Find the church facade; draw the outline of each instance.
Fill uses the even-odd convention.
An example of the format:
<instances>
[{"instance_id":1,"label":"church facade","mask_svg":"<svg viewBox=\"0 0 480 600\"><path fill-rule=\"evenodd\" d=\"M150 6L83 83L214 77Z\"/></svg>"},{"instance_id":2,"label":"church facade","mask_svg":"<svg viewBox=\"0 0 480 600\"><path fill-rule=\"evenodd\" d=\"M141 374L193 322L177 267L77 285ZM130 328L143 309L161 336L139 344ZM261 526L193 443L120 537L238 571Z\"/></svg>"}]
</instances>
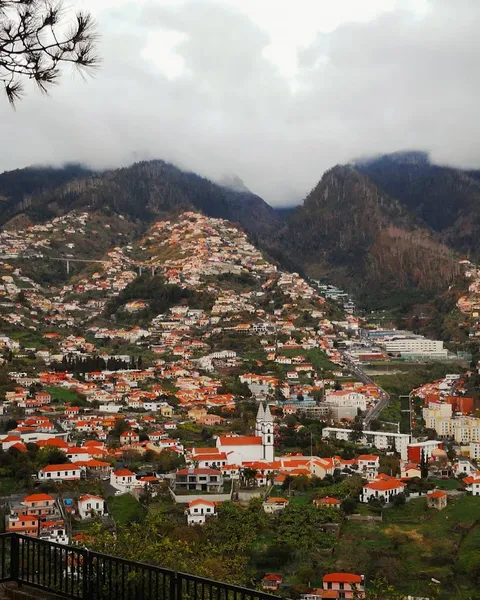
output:
<instances>
[{"instance_id":1,"label":"church facade","mask_svg":"<svg viewBox=\"0 0 480 600\"><path fill-rule=\"evenodd\" d=\"M255 432L255 436L232 436L218 437L216 444L218 451L227 455L227 464L241 465L246 462L260 461L263 460L270 462L274 461L274 422L268 404L265 409L262 402L260 403L256 419Z\"/></svg>"}]
</instances>

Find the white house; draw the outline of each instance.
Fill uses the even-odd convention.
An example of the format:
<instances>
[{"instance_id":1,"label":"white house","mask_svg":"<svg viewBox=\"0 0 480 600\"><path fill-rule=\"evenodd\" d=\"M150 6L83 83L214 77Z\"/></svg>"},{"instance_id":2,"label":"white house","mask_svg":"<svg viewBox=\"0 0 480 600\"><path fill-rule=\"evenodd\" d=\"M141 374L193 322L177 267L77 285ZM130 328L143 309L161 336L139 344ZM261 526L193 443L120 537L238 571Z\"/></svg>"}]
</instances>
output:
<instances>
[{"instance_id":1,"label":"white house","mask_svg":"<svg viewBox=\"0 0 480 600\"><path fill-rule=\"evenodd\" d=\"M476 472L469 476L463 479L464 484L465 483L467 492L474 496L480 496L480 471L476 471Z\"/></svg>"},{"instance_id":2,"label":"white house","mask_svg":"<svg viewBox=\"0 0 480 600\"><path fill-rule=\"evenodd\" d=\"M362 493L360 499L361 502L366 503L372 498L380 499L384 499L386 503L391 502L395 496L405 491L405 484L395 478L384 475L375 480L363 486Z\"/></svg>"},{"instance_id":3,"label":"white house","mask_svg":"<svg viewBox=\"0 0 480 600\"><path fill-rule=\"evenodd\" d=\"M66 452L67 458L73 462L90 460L92 457L89 452L88 448L82 447L70 447Z\"/></svg>"},{"instance_id":4,"label":"white house","mask_svg":"<svg viewBox=\"0 0 480 600\"><path fill-rule=\"evenodd\" d=\"M110 484L118 491L122 493L126 493L141 485L136 478L135 473L127 469L121 469L116 471L115 471L110 474Z\"/></svg>"},{"instance_id":5,"label":"white house","mask_svg":"<svg viewBox=\"0 0 480 600\"><path fill-rule=\"evenodd\" d=\"M366 396L360 393L346 390L341 390L337 391L331 391L326 394L325 398L325 402L338 406L345 407L351 407L365 411L367 407L367 400Z\"/></svg>"},{"instance_id":6,"label":"white house","mask_svg":"<svg viewBox=\"0 0 480 600\"><path fill-rule=\"evenodd\" d=\"M59 464L57 465L48 465L38 471L38 479L41 481L62 481L81 480L81 468L74 464Z\"/></svg>"},{"instance_id":7,"label":"white house","mask_svg":"<svg viewBox=\"0 0 480 600\"><path fill-rule=\"evenodd\" d=\"M370 481L375 479L378 475L379 463L380 461L379 456L373 455L359 455L357 459L358 468L358 472L364 477Z\"/></svg>"},{"instance_id":8,"label":"white house","mask_svg":"<svg viewBox=\"0 0 480 600\"><path fill-rule=\"evenodd\" d=\"M277 512L285 509L288 504L288 500L284 498L280 497L269 497L263 504L263 508L265 512L269 514Z\"/></svg>"},{"instance_id":9,"label":"white house","mask_svg":"<svg viewBox=\"0 0 480 600\"><path fill-rule=\"evenodd\" d=\"M456 459L453 469L456 476L464 475L468 476L474 474L477 470L477 468L467 457L459 455Z\"/></svg>"},{"instance_id":10,"label":"white house","mask_svg":"<svg viewBox=\"0 0 480 600\"><path fill-rule=\"evenodd\" d=\"M105 513L105 503L104 499L100 496L85 494L79 498L78 503L78 512L79 516L83 519L89 518L93 516L103 516Z\"/></svg>"},{"instance_id":11,"label":"white house","mask_svg":"<svg viewBox=\"0 0 480 600\"><path fill-rule=\"evenodd\" d=\"M190 502L186 511L187 517L187 525L203 525L205 522L207 517L214 516L216 515L216 510L215 503L204 499L197 499Z\"/></svg>"}]
</instances>

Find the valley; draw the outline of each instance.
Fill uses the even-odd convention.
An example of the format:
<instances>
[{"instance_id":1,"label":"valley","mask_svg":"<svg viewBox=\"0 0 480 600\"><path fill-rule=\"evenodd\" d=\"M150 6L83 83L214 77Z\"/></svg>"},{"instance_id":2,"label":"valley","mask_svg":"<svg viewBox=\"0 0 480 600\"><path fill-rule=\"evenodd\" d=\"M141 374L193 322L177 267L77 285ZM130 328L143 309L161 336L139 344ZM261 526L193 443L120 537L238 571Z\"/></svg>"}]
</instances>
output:
<instances>
[{"instance_id":1,"label":"valley","mask_svg":"<svg viewBox=\"0 0 480 600\"><path fill-rule=\"evenodd\" d=\"M279 214L243 187L230 190L156 160L101 174L73 170L58 174L59 187L42 178L36 192L27 174L0 175L0 189L5 199L0 237L0 459L5 529L53 542L72 543L95 550L225 581L272 591L286 597L307 600L339 572L348 571L365 578L367 594L391 584L398 594L431 594L431 577L439 579L438 599L444 599L454 586L458 598L468 598L474 584L465 567L476 550L475 525L467 515L476 510L478 391L476 336L478 272L475 262L463 258L399 201L388 196L352 166L332 168L299 208ZM447 293L464 330L456 344L448 308L431 331L426 307ZM23 523L33 516L29 501L51 502L56 525L40 516L35 530ZM399 541L409 538L418 557L405 553L405 564L417 575L410 582L399 560ZM452 567L437 568L432 557L441 551L456 558ZM409 298L399 313L382 312L392 299ZM373 295L380 309L368 313L360 298ZM443 514L432 505L437 496L449 506ZM443 520L456 514L453 530ZM396 568L389 568L382 556L388 556ZM387 582L374 580L379 570Z\"/></svg>"}]
</instances>

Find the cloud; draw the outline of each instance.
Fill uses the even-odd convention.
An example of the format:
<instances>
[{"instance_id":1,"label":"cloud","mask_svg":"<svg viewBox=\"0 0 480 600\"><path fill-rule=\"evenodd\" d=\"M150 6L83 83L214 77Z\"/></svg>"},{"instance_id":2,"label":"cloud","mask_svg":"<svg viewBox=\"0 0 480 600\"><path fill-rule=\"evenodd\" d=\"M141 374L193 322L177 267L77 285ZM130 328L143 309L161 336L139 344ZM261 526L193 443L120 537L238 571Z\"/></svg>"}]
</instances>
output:
<instances>
[{"instance_id":1,"label":"cloud","mask_svg":"<svg viewBox=\"0 0 480 600\"><path fill-rule=\"evenodd\" d=\"M264 3L207 0L123 2L108 1L108 7L97 12L101 36L102 67L88 83L68 73L47 99L32 90L13 113L5 101L0 104L0 123L4 142L0 147L0 168L6 170L34 163L55 164L76 160L98 168L117 167L140 159L162 158L214 178L233 173L272 204L286 204L301 200L329 166L360 156L403 149L426 149L438 162L480 169L480 122L477 105L480 83L476 72L480 57L480 2L476 0L435 0L422 4L422 11L411 9L416 3L390 1L386 10L368 0L348 2L351 13L330 14L329 27L313 26L304 17L297 22L286 4L266 2L273 16L270 28ZM323 18L318 1L304 0L313 20ZM367 19L360 17L359 4L370 8Z\"/></svg>"}]
</instances>

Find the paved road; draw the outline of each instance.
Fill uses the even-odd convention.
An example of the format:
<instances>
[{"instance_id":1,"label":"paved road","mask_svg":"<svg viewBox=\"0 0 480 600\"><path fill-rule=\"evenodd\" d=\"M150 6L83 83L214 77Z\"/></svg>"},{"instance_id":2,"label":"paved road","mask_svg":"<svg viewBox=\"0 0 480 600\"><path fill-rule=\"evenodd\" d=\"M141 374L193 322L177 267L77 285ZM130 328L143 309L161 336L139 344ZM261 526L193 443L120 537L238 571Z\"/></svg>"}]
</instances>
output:
<instances>
[{"instance_id":1,"label":"paved road","mask_svg":"<svg viewBox=\"0 0 480 600\"><path fill-rule=\"evenodd\" d=\"M365 415L363 419L364 428L368 429L372 420L378 418L383 409L387 407L390 400L389 394L367 375L360 365L351 361L347 355L343 352L343 357L347 365L354 375L356 375L363 383L376 386L380 392L380 397L378 403L370 408Z\"/></svg>"}]
</instances>

